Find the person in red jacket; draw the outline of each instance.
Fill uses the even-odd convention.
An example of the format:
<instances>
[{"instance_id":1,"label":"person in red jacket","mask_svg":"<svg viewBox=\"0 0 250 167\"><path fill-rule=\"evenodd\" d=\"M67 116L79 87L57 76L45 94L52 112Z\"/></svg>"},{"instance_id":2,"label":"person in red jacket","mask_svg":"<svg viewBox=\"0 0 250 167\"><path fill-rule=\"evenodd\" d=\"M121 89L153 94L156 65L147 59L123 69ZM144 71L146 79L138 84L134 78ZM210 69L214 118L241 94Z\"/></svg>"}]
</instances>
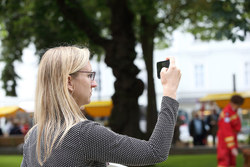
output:
<instances>
[{"instance_id":1,"label":"person in red jacket","mask_svg":"<svg viewBox=\"0 0 250 167\"><path fill-rule=\"evenodd\" d=\"M238 154L238 149L237 136L238 132L240 132L241 128L241 124L240 119L237 113L238 108L244 103L244 99L240 96L239 95L235 95L231 97L230 102L224 109L220 114L219 118L218 127L219 127L217 135L218 139L217 153L218 167L235 167L236 165L236 157Z\"/></svg>"}]
</instances>

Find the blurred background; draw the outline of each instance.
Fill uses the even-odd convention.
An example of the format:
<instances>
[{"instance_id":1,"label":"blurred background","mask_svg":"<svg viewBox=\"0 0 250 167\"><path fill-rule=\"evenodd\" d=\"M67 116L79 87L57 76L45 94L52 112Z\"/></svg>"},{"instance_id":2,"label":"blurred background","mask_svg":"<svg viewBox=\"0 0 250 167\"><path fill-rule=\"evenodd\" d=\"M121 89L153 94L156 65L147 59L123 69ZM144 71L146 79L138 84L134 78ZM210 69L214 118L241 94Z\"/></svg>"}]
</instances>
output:
<instances>
[{"instance_id":1,"label":"blurred background","mask_svg":"<svg viewBox=\"0 0 250 167\"><path fill-rule=\"evenodd\" d=\"M73 1L61 0L52 1L46 0L42 1L36 0L32 1L24 0L18 2L4 0L0 2L0 74L0 126L2 133L0 137L0 165L6 163L8 167L10 154L19 155L16 164L20 163L22 149L23 137L33 125L34 101L37 71L40 59L46 49L57 46L74 45L89 47L92 53L91 62L93 70L97 72L96 80L98 84L92 95L92 102L85 106L85 113L89 119L99 122L118 133L124 134L142 139L148 139L155 125L160 108L163 93L161 83L156 74L156 62L165 60L167 56L174 56L183 76L177 93L177 99L180 104L178 117L174 135L170 159L165 163L171 166L183 166L179 160L191 162L191 166L204 166L191 160L197 159L200 154L204 154L203 163L207 161L209 166L216 166L217 123L219 115L233 94L239 94L245 98L245 102L238 113L241 119L242 129L238 136L240 150L249 148L250 142L250 6L250 0L187 0L173 2L164 0L156 1L129 0L113 1L94 1L77 0ZM195 116L204 123L204 137L199 145L194 144L190 129L190 123ZM244 159L241 153L237 160L238 164L242 166ZM185 157L188 153L194 156ZM125 108L122 104L127 104Z\"/></svg>"}]
</instances>

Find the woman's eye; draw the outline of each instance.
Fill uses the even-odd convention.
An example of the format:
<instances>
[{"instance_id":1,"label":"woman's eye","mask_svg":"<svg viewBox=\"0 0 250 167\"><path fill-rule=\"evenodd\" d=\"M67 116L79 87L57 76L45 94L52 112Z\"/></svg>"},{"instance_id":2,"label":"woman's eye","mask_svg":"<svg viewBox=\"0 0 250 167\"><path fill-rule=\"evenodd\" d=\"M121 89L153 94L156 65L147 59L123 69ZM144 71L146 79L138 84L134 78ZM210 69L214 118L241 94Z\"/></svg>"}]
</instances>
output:
<instances>
[{"instance_id":1,"label":"woman's eye","mask_svg":"<svg viewBox=\"0 0 250 167\"><path fill-rule=\"evenodd\" d=\"M91 78L92 78L92 74L89 74L88 77Z\"/></svg>"}]
</instances>

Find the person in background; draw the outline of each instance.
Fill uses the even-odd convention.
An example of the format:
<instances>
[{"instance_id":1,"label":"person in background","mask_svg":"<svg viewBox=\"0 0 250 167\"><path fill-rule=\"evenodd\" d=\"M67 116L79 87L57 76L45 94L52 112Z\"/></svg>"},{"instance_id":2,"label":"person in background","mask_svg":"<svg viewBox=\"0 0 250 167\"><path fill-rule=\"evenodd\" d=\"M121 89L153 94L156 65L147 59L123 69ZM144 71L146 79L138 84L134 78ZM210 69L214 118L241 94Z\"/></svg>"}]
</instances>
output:
<instances>
[{"instance_id":1,"label":"person in background","mask_svg":"<svg viewBox=\"0 0 250 167\"><path fill-rule=\"evenodd\" d=\"M223 110L220 114L219 118L218 127L218 131L217 135L218 139L217 153L218 167L235 167L236 165L236 155L237 157L238 153L237 147L238 149L237 134L240 132L241 128L241 124L239 116L238 116L237 112L240 107L244 102L244 99L239 95L235 95L231 97L230 102Z\"/></svg>"},{"instance_id":2,"label":"person in background","mask_svg":"<svg viewBox=\"0 0 250 167\"><path fill-rule=\"evenodd\" d=\"M200 145L205 145L204 140L205 142L206 135L205 122L201 119L200 118L198 112L195 112L194 110L193 114L193 118L190 123L189 126L189 132L190 134L193 138L193 143L195 146Z\"/></svg>"},{"instance_id":3,"label":"person in background","mask_svg":"<svg viewBox=\"0 0 250 167\"><path fill-rule=\"evenodd\" d=\"M8 136L9 135L11 130L13 127L13 118L6 118L5 121L5 123L2 130L3 130L4 135Z\"/></svg>"},{"instance_id":4,"label":"person in background","mask_svg":"<svg viewBox=\"0 0 250 167\"><path fill-rule=\"evenodd\" d=\"M1 127L0 128L0 136L4 135L3 134Z\"/></svg>"},{"instance_id":5,"label":"person in background","mask_svg":"<svg viewBox=\"0 0 250 167\"><path fill-rule=\"evenodd\" d=\"M182 116L178 115L176 123L174 130L174 134L172 144L174 145L172 146L177 146L177 145L180 141L180 127L184 122L181 118L181 117Z\"/></svg>"},{"instance_id":6,"label":"person in background","mask_svg":"<svg viewBox=\"0 0 250 167\"><path fill-rule=\"evenodd\" d=\"M29 129L29 125L28 120L24 119L25 120L22 120L21 132L25 135L26 135Z\"/></svg>"},{"instance_id":7,"label":"person in background","mask_svg":"<svg viewBox=\"0 0 250 167\"><path fill-rule=\"evenodd\" d=\"M22 135L23 134L19 125L19 124L18 120L14 119L13 124L13 126L10 131L10 135Z\"/></svg>"},{"instance_id":8,"label":"person in background","mask_svg":"<svg viewBox=\"0 0 250 167\"><path fill-rule=\"evenodd\" d=\"M217 109L213 109L211 115L208 116L207 121L207 122L209 126L209 134L211 134L213 139L213 146L216 146L216 137L218 129L218 120L219 116L216 110Z\"/></svg>"}]
</instances>

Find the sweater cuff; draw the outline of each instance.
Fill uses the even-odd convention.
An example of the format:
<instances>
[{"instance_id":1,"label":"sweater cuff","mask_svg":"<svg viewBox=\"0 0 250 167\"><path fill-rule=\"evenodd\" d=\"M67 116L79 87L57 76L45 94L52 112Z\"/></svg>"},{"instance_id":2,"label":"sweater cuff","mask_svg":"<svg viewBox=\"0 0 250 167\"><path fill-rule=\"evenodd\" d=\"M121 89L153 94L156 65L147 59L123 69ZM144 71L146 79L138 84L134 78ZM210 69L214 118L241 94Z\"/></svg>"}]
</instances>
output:
<instances>
[{"instance_id":1,"label":"sweater cuff","mask_svg":"<svg viewBox=\"0 0 250 167\"><path fill-rule=\"evenodd\" d=\"M163 103L167 103L173 106L176 111L178 110L179 106L179 102L176 100L168 96L163 96L162 101Z\"/></svg>"}]
</instances>

